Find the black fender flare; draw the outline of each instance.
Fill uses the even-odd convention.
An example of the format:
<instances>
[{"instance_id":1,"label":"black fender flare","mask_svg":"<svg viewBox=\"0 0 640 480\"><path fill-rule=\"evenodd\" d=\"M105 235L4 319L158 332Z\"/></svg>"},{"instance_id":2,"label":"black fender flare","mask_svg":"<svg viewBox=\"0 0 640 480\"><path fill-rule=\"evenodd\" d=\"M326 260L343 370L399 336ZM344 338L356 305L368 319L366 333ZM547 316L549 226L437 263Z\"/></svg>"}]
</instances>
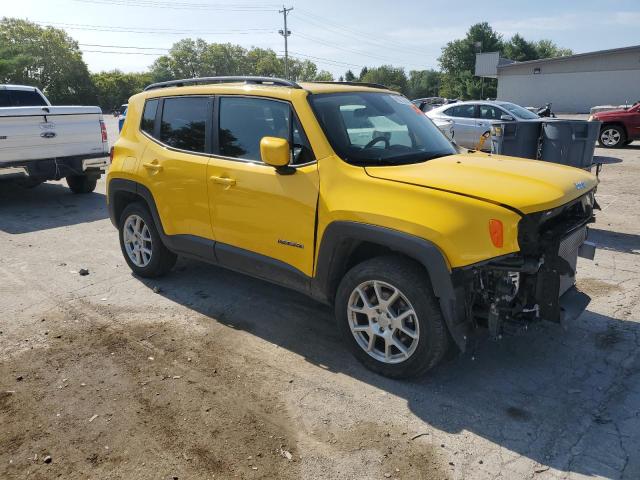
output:
<instances>
[{"instance_id":1,"label":"black fender flare","mask_svg":"<svg viewBox=\"0 0 640 480\"><path fill-rule=\"evenodd\" d=\"M327 227L320 242L314 286L317 290L314 296L327 298L331 302L341 277L353 244L360 242L370 242L407 256L422 264L429 276L436 297L437 297L450 334L459 348L464 351L466 346L468 323L466 319L463 288L454 282L455 275L450 271L443 255L438 247L432 242L416 236L384 227L355 222L335 221Z\"/></svg>"}]
</instances>

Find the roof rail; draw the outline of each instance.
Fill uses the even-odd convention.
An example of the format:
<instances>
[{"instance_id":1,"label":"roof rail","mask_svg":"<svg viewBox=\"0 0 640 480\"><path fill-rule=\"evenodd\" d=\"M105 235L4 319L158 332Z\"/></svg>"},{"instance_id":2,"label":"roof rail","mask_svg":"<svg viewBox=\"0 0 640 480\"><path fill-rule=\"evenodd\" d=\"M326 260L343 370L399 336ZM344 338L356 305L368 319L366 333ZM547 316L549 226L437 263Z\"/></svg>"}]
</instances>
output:
<instances>
[{"instance_id":1,"label":"roof rail","mask_svg":"<svg viewBox=\"0 0 640 480\"><path fill-rule=\"evenodd\" d=\"M203 84L228 83L239 83L263 85L263 84L288 87L301 89L300 85L292 81L278 78L254 76L220 76L216 77L205 77L186 79L173 80L155 83L149 85L143 90L145 91L162 88Z\"/></svg>"},{"instance_id":2,"label":"roof rail","mask_svg":"<svg viewBox=\"0 0 640 480\"><path fill-rule=\"evenodd\" d=\"M340 81L314 81L310 83L329 84L348 85L366 87L381 89L390 90L390 88L384 85L376 83L362 82Z\"/></svg>"}]
</instances>

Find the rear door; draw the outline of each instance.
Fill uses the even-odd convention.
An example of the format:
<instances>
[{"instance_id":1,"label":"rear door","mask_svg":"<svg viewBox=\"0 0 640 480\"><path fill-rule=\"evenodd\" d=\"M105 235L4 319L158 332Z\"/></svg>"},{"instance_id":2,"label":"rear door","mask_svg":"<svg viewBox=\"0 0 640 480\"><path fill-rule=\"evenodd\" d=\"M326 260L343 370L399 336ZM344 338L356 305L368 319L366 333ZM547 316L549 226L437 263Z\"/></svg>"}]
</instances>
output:
<instances>
[{"instance_id":1,"label":"rear door","mask_svg":"<svg viewBox=\"0 0 640 480\"><path fill-rule=\"evenodd\" d=\"M211 147L210 135L213 99L209 96L178 96L161 99L148 99L145 104L139 128L142 136L149 137L137 173L152 194L166 235L188 235L185 239L196 237L212 240L212 235L206 177Z\"/></svg>"},{"instance_id":2,"label":"rear door","mask_svg":"<svg viewBox=\"0 0 640 480\"><path fill-rule=\"evenodd\" d=\"M454 133L457 144L467 148L474 148L478 141L477 128L475 114L476 108L476 104L464 104L453 106L443 112L448 117L450 117L454 124Z\"/></svg>"}]
</instances>

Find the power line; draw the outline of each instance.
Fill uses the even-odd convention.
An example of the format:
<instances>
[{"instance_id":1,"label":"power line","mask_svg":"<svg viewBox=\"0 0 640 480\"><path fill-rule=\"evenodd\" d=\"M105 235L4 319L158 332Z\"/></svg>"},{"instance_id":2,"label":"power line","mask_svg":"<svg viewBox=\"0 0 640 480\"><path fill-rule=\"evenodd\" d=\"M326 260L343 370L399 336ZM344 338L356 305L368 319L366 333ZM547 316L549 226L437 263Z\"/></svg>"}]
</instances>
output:
<instances>
[{"instance_id":1,"label":"power line","mask_svg":"<svg viewBox=\"0 0 640 480\"><path fill-rule=\"evenodd\" d=\"M370 58L377 60L383 60L391 63L395 63L398 59L392 59L389 57L384 57L348 48L338 44L326 41L322 39L308 35L300 33L298 33L299 36L312 41L318 43L343 51ZM424 68L415 64L413 66L420 69Z\"/></svg>"},{"instance_id":2,"label":"power line","mask_svg":"<svg viewBox=\"0 0 640 480\"><path fill-rule=\"evenodd\" d=\"M273 12L274 6L255 4L208 4L169 2L165 2L153 0L73 0L77 2L95 5L109 5L133 7L139 7L162 8L188 10L207 10L228 11L251 12Z\"/></svg>"},{"instance_id":3,"label":"power line","mask_svg":"<svg viewBox=\"0 0 640 480\"><path fill-rule=\"evenodd\" d=\"M300 9L303 17L307 17L305 20L312 23L321 28L332 30L344 36L350 36L358 40L377 45L381 47L399 49L406 53L411 52L422 56L423 52L411 48L401 43L385 38L385 41L372 39L370 33L354 29L346 25L321 16L304 9ZM390 45L395 45L395 47L390 47Z\"/></svg>"},{"instance_id":4,"label":"power line","mask_svg":"<svg viewBox=\"0 0 640 480\"><path fill-rule=\"evenodd\" d=\"M115 48L128 49L151 50L156 50L169 51L171 48L157 47L139 47L135 46L113 45L91 44L79 43L79 45L84 46L104 48Z\"/></svg>"},{"instance_id":5,"label":"power line","mask_svg":"<svg viewBox=\"0 0 640 480\"><path fill-rule=\"evenodd\" d=\"M102 25L80 24L76 24L57 22L50 22L34 21L37 25L58 27L73 30L103 31L117 33L136 33L160 35L182 35L191 34L195 35L199 34L204 35L231 35L261 33L274 32L274 29L268 28L235 29L229 30L194 30L186 29L182 30L176 29L149 28L137 27L123 27Z\"/></svg>"},{"instance_id":6,"label":"power line","mask_svg":"<svg viewBox=\"0 0 640 480\"><path fill-rule=\"evenodd\" d=\"M83 49L82 52L85 53L98 53L107 54L130 55L134 55L155 56L160 56L163 54L157 53L135 52L112 51L93 50L87 49Z\"/></svg>"},{"instance_id":7,"label":"power line","mask_svg":"<svg viewBox=\"0 0 640 480\"><path fill-rule=\"evenodd\" d=\"M304 57L310 59L315 60L319 63L331 64L334 66L353 67L357 67L361 68L365 66L356 64L334 60L323 57L321 57L305 54L298 52L290 51L291 54L298 57Z\"/></svg>"}]
</instances>

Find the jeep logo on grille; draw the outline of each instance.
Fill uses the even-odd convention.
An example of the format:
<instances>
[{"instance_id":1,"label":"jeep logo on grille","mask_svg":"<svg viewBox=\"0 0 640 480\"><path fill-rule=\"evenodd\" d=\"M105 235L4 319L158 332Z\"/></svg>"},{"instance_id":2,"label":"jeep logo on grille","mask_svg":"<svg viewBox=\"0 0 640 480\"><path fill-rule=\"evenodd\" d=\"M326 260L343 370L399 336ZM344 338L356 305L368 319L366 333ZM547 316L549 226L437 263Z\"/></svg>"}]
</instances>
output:
<instances>
[{"instance_id":1,"label":"jeep logo on grille","mask_svg":"<svg viewBox=\"0 0 640 480\"><path fill-rule=\"evenodd\" d=\"M574 184L577 190L581 190L586 188L586 183L583 181L579 181L581 182L575 182Z\"/></svg>"}]
</instances>

